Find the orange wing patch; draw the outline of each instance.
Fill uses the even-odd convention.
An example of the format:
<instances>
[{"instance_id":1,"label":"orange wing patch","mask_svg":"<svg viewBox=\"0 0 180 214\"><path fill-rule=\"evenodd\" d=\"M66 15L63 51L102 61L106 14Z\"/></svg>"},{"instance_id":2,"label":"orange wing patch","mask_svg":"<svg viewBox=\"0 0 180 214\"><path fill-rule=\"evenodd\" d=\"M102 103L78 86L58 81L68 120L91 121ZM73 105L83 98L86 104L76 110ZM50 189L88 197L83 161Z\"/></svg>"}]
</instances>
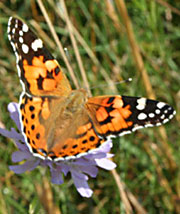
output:
<instances>
[{"instance_id":1,"label":"orange wing patch","mask_svg":"<svg viewBox=\"0 0 180 214\"><path fill-rule=\"evenodd\" d=\"M37 96L38 94L39 96L52 95L57 96L62 95L67 93L67 91L71 91L71 88L67 80L60 67L55 59L48 60L44 61L44 56L40 56L38 57L34 56L30 65L26 59L23 60L23 62L24 76L27 90L32 94ZM64 85L64 88L61 87Z\"/></svg>"},{"instance_id":2,"label":"orange wing patch","mask_svg":"<svg viewBox=\"0 0 180 214\"><path fill-rule=\"evenodd\" d=\"M26 141L29 144L32 151L38 151L39 154L44 155L44 152L48 151L47 150L47 145L45 137L45 128L39 121L39 113L43 114L45 118L47 118L49 113L49 110L47 105L45 104L43 105L44 102L42 98L38 97L29 97L25 94L22 94L20 108L21 115L22 131L25 135ZM43 112L41 112L42 108L42 104L43 106Z\"/></svg>"},{"instance_id":3,"label":"orange wing patch","mask_svg":"<svg viewBox=\"0 0 180 214\"><path fill-rule=\"evenodd\" d=\"M53 147L51 151L47 154L53 159L54 157L62 159L63 158L75 156L83 154L85 154L89 151L98 148L102 143L106 142L103 139L99 138L95 132L94 128L93 128L91 123L86 124L88 125L80 126L76 133L76 136L72 138L68 138L63 144L60 143Z\"/></svg>"},{"instance_id":4,"label":"orange wing patch","mask_svg":"<svg viewBox=\"0 0 180 214\"><path fill-rule=\"evenodd\" d=\"M111 134L116 134L116 135L121 132L132 127L133 123L132 121L128 121L128 119L131 115L132 113L130 109L130 105L123 106L125 105L121 96L112 97L105 96L101 96L103 97L97 97L93 98L93 97L88 100L87 107L91 114L96 116L92 116L93 121L96 129L98 133L99 134L103 136L107 136Z\"/></svg>"},{"instance_id":5,"label":"orange wing patch","mask_svg":"<svg viewBox=\"0 0 180 214\"><path fill-rule=\"evenodd\" d=\"M52 55L49 52L44 45L42 40L35 35L27 25L20 20L15 18L10 18L8 25L8 36L16 55L16 60L18 71L19 76L24 89L28 94L36 96L68 96L71 91L71 87L66 77L63 73L59 65Z\"/></svg>"}]
</instances>

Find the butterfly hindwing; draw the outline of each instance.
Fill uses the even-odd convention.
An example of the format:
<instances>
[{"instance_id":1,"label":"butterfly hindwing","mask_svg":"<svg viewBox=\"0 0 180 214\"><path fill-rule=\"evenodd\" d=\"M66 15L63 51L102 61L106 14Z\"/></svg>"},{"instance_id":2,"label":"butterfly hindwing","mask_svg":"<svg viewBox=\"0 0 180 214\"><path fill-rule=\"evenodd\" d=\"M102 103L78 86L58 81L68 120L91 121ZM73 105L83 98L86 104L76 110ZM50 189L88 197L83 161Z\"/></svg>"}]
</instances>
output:
<instances>
[{"instance_id":1,"label":"butterfly hindwing","mask_svg":"<svg viewBox=\"0 0 180 214\"><path fill-rule=\"evenodd\" d=\"M64 108L64 105L68 105L68 98L44 97L32 97L23 92L20 99L20 106L19 106L21 118L21 128L24 135L25 140L31 152L36 156L41 157L45 156L54 160L59 160L70 157L71 158L75 158L75 156L81 156L89 151L99 147L104 141L104 139L100 138L95 131L94 126L86 110L83 106L75 111L69 111ZM77 90L77 95L79 95ZM73 108L71 105L71 109Z\"/></svg>"}]
</instances>

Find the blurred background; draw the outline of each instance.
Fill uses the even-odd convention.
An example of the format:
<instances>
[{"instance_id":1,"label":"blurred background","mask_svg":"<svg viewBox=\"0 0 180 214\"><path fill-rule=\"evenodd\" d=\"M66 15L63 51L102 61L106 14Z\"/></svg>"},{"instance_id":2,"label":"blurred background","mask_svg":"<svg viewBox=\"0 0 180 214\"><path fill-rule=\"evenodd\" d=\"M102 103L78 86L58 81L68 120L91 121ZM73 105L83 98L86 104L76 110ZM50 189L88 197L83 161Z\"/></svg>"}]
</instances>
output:
<instances>
[{"instance_id":1,"label":"blurred background","mask_svg":"<svg viewBox=\"0 0 180 214\"><path fill-rule=\"evenodd\" d=\"M10 101L18 102L19 96L22 90L17 73L15 56L11 47L6 33L9 16L17 16L24 20L44 42L46 46L57 59L71 82L72 87L76 89L77 83L84 88L90 88L92 95L116 94L134 96L142 96L166 102L173 106L177 111L177 115L167 124L160 128L154 128L144 129L123 137L114 140L114 145L112 151L115 155L113 160L117 165L117 169L111 172L100 169L98 175L95 179L90 178L88 182L94 193L91 199L82 198L76 190L69 175L65 179L65 183L60 186L51 184L49 172L42 176L42 169L38 168L33 171L18 175L9 170L8 165L12 165L11 154L17 149L11 140L0 136L0 214L23 213L40 214L49 213L62 214L92 213L99 214L134 213L163 214L180 213L180 173L179 169L180 157L180 115L179 111L180 107L180 2L167 0L129 0L125 1L121 0L66 0L65 5L67 9L68 15L62 9L63 0L32 1L10 0L0 0L0 7L0 126L9 129L15 126L8 113L7 106ZM51 27L55 30L61 43L66 50L67 58L77 80L73 80L54 39L46 20L47 15L52 23ZM115 83L132 78L132 82L116 84ZM72 45L71 35L74 35L77 46ZM76 52L80 53L80 59L77 60ZM46 10L42 13L42 5ZM87 77L82 79L82 73ZM71 30L67 26L68 22Z\"/></svg>"}]
</instances>

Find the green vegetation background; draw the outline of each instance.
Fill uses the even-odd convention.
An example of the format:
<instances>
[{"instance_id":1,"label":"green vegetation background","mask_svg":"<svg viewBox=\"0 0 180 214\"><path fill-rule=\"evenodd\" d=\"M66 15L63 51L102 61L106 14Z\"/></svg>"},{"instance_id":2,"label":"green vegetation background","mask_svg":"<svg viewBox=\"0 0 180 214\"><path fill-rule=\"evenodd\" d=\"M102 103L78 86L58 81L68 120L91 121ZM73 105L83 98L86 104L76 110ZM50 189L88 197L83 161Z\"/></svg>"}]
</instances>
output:
<instances>
[{"instance_id":1,"label":"green vegetation background","mask_svg":"<svg viewBox=\"0 0 180 214\"><path fill-rule=\"evenodd\" d=\"M138 131L130 135L115 139L112 151L115 155L114 161L117 165L116 172L118 177L125 186L124 193L131 206L130 211L124 202L113 173L100 169L97 178L89 180L89 185L94 191L92 198L88 199L80 197L68 175L65 179L65 183L60 186L51 184L49 172L42 174L42 169L38 168L31 172L17 175L8 169L8 165L12 165L11 154L17 149L11 140L0 136L0 214L39 213L37 214L52 213L74 214L81 213L110 214L121 213L136 213L163 214L180 213L180 173L179 169L180 157L180 137L179 124L180 116L179 111L180 103L180 1L146 0L130 0L125 2L138 46L152 87L157 99L169 103L177 110L177 116L160 131L157 127ZM150 97L145 88L150 84L144 81L135 61L123 17L118 8L118 1L108 0L65 0L66 5L71 21L91 50L95 58L89 56L85 47L78 42L78 47L84 66L90 87L93 87L92 95L115 94ZM18 102L19 95L21 90L15 65L15 58L6 33L9 16L18 16L27 22L44 41L46 45L62 66L68 77L70 77L43 15L36 1L7 0L0 0L0 7L0 125L8 128L15 127L9 116L7 109L8 103L12 101ZM50 1L43 1L50 18L63 46L67 48L69 61L81 86L86 87L83 83L65 22L57 15L61 9L60 1ZM113 90L111 81L116 82L133 77L132 82L115 85ZM101 72L105 70L106 81Z\"/></svg>"}]
</instances>

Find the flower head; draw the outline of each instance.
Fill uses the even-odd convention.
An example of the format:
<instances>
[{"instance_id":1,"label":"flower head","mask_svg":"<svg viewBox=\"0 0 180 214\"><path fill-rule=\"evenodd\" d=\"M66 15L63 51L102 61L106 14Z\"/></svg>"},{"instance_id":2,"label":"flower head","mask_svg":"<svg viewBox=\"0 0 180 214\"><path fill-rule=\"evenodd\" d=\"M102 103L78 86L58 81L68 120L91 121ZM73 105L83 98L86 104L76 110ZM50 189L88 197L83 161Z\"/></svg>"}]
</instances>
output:
<instances>
[{"instance_id":1,"label":"flower head","mask_svg":"<svg viewBox=\"0 0 180 214\"><path fill-rule=\"evenodd\" d=\"M115 163L108 159L114 155L108 153L112 146L112 141L107 141L106 143L102 144L100 148L93 152L82 157L72 160L59 161L55 162L47 159L44 160L34 156L29 150L25 142L24 137L21 132L19 133L13 128L9 131L5 129L0 128L0 134L6 137L12 138L15 142L19 151L15 151L12 155L12 160L15 164L24 160L26 161L22 164L12 165L8 167L16 173L16 174L20 174L26 171L30 171L34 169L38 166L49 167L51 174L51 182L55 184L63 184L63 177L62 175L66 176L69 171L72 178L75 186L78 192L84 197L91 197L93 191L89 187L87 181L89 176L95 178L98 172L98 166L107 170L110 170L116 167ZM9 103L8 108L11 117L16 124L17 128L21 131L19 118L18 103Z\"/></svg>"}]
</instances>

